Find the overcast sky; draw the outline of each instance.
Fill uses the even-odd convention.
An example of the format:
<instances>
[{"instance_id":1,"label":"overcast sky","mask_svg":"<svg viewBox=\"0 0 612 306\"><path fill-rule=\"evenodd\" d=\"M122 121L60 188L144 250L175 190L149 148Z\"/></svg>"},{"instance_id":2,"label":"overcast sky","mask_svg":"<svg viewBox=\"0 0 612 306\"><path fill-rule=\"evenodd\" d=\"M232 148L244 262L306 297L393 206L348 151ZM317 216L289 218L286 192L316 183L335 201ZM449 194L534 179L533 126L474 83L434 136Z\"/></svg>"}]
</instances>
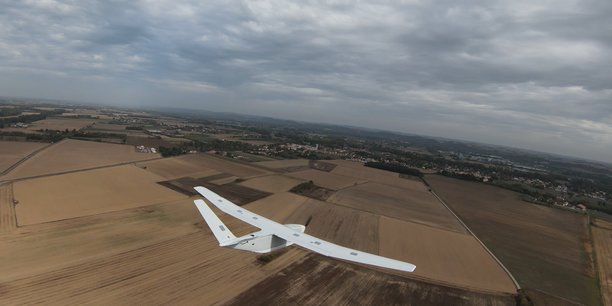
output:
<instances>
[{"instance_id":1,"label":"overcast sky","mask_svg":"<svg viewBox=\"0 0 612 306\"><path fill-rule=\"evenodd\" d=\"M336 3L303 1L119 1L24 1L0 0L0 96L12 96L61 99L129 106L169 106L233 112L318 122L346 124L513 146L612 162L612 0L406 1L341 1Z\"/></svg>"}]
</instances>

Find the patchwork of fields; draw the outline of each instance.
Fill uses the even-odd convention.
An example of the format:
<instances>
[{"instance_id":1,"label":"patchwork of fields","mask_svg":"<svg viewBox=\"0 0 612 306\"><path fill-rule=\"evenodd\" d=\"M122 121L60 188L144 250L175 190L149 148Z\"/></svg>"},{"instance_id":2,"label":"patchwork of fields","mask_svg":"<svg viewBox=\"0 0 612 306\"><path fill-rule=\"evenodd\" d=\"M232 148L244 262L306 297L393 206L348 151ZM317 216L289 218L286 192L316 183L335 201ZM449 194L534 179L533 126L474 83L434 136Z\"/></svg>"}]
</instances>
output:
<instances>
[{"instance_id":1,"label":"patchwork of fields","mask_svg":"<svg viewBox=\"0 0 612 306\"><path fill-rule=\"evenodd\" d=\"M498 263L420 181L401 178L397 174L346 161L281 160L246 163L207 154L192 154L162 159L153 154L136 153L131 146L68 140L53 145L36 154L1 178L5 181L0 190L0 296L9 304L80 304L94 301L101 304L191 304L195 303L264 304L270 303L307 304L322 300L330 304L369 303L373 304L458 305L515 305L514 294L516 290L510 278ZM482 189L465 193L486 198L465 209L470 198L456 198L463 187L435 178L434 187L522 282L537 289L552 293L559 288L567 291L559 296L587 303L589 293L575 281L579 275L588 284L594 270L580 254L586 225L580 217L563 215L521 202L520 210L503 207L512 199L504 197L494 203L486 196L499 194ZM270 263L259 262L256 254L219 248L217 242L192 203L198 197L186 191L194 184L202 184L237 201L246 208L278 222L307 224L306 232L338 244L417 264L416 273L405 273L333 260L291 246ZM519 263L526 259L545 268L568 264L568 270L559 269L558 277L573 277L565 282L576 288L535 286L535 282L544 280L527 273ZM329 189L332 195L323 201L288 192L293 187L310 179L317 185ZM237 236L258 230L213 209ZM530 234L546 240L541 246L530 246ZM11 154L22 155L30 149L14 147ZM608 236L593 234L605 244ZM522 210L534 215L528 218L518 213ZM98 125L110 131L115 127Z\"/></svg>"}]
</instances>

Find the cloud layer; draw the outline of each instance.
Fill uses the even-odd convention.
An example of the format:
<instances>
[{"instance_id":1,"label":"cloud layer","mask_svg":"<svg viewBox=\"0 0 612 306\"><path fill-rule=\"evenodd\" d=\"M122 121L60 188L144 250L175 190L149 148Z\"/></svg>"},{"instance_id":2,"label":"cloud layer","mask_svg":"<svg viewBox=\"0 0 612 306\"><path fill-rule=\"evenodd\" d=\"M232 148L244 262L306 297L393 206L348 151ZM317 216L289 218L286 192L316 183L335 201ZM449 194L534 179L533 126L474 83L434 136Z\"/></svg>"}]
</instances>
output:
<instances>
[{"instance_id":1,"label":"cloud layer","mask_svg":"<svg viewBox=\"0 0 612 306\"><path fill-rule=\"evenodd\" d=\"M273 1L0 1L0 95L65 99L129 105L167 105L273 116L301 120L348 124L509 145L612 162L612 21L612 2L604 0L506 1L403 1L359 2L299 1L282 3Z\"/></svg>"}]
</instances>

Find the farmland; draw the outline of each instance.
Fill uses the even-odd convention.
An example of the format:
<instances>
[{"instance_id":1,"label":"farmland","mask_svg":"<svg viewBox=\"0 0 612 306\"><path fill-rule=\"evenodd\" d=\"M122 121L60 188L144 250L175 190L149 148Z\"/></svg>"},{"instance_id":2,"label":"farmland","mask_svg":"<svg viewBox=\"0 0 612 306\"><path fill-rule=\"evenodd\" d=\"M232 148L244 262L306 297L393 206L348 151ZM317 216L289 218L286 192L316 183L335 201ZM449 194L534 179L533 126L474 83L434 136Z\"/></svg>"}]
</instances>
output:
<instances>
[{"instance_id":1,"label":"farmland","mask_svg":"<svg viewBox=\"0 0 612 306\"><path fill-rule=\"evenodd\" d=\"M14 198L20 202L16 207L19 225L26 225L53 221L154 204L185 198L182 194L175 192L156 184L161 178L132 165L127 165L82 172L71 173L55 176L38 178L14 183Z\"/></svg>"},{"instance_id":2,"label":"farmland","mask_svg":"<svg viewBox=\"0 0 612 306\"><path fill-rule=\"evenodd\" d=\"M78 154L97 155L77 146L91 143L70 140L52 146L43 152L66 144L74 153L55 152L57 164L37 173L56 173L8 182L0 191L3 234L0 238L0 292L10 304L53 303L80 303L93 300L102 303L132 302L169 303L193 303L204 300L208 303L239 302L251 293L249 289L275 282L281 273L291 273L290 278L308 278L285 298L325 294L315 286L335 274L342 279L355 275L352 281L333 283L334 299L343 299L355 288L377 288L390 292L391 299L404 301L413 298L432 303L440 300L485 301L498 305L509 305L515 288L503 271L471 236L465 233L417 181L404 180L392 173L363 170L354 177L332 173L336 167L325 167L332 172L309 169L303 179L286 172L287 168L311 166L303 161L269 162L265 170L261 164L250 165L204 154L192 154L148 161L132 160L130 164L88 169L83 167L99 164L78 163ZM194 185L204 185L250 210L282 223L308 224L306 232L342 245L394 258L415 262L418 267L414 275L345 263L310 254L298 248L291 248L269 263L259 263L256 254L221 249L192 204ZM326 202L304 197L286 191L309 177L319 183L336 187L335 202ZM241 235L258 229L220 213L221 218L236 235ZM378 290L364 290L359 296L365 300L379 299ZM271 291L260 298L265 299L279 295L284 291ZM42 160L54 160L42 154L34 156ZM71 156L71 163L61 161L61 156ZM384 209L372 209L371 203L379 203ZM296 273L305 269L311 269L305 276ZM15 170L36 165L25 163ZM408 189L398 188L398 184L408 184ZM382 176L390 184L380 183ZM396 217L385 217L392 212ZM120 163L131 161L116 159Z\"/></svg>"},{"instance_id":3,"label":"farmland","mask_svg":"<svg viewBox=\"0 0 612 306\"><path fill-rule=\"evenodd\" d=\"M265 176L262 176L250 179L244 182L240 183L240 185L246 186L251 188L258 189L263 191L275 193L288 191L295 186L303 182L303 180L296 179L291 177L280 175L269 175Z\"/></svg>"},{"instance_id":4,"label":"farmland","mask_svg":"<svg viewBox=\"0 0 612 306\"><path fill-rule=\"evenodd\" d=\"M599 278L603 300L603 304L606 306L612 305L612 223L597 219L591 228L595 247L599 273Z\"/></svg>"},{"instance_id":5,"label":"farmland","mask_svg":"<svg viewBox=\"0 0 612 306\"><path fill-rule=\"evenodd\" d=\"M136 161L160 157L156 154L145 154L136 152L133 146L74 140L69 139L54 144L43 151L35 155L17 167L6 175L4 179L12 179L37 176L63 172L111 165L119 163Z\"/></svg>"},{"instance_id":6,"label":"farmland","mask_svg":"<svg viewBox=\"0 0 612 306\"><path fill-rule=\"evenodd\" d=\"M79 130L83 128L87 127L95 123L95 119L74 119L52 118L48 118L43 120L33 122L27 129L32 131L43 130L58 130L62 131L67 129L70 130Z\"/></svg>"},{"instance_id":7,"label":"farmland","mask_svg":"<svg viewBox=\"0 0 612 306\"><path fill-rule=\"evenodd\" d=\"M304 255L304 251L292 250L264 267L258 267L253 254L219 248L213 236L201 228L201 219L191 201L184 201L112 213L31 226L22 230L20 239L1 237L0 242L0 265L3 302L10 304L64 304L68 303L81 304L93 301L100 304L133 303L161 304L168 303L191 304L203 301L210 303L219 303L229 299ZM226 223L238 232L245 226L228 219Z\"/></svg>"},{"instance_id":8,"label":"farmland","mask_svg":"<svg viewBox=\"0 0 612 306\"><path fill-rule=\"evenodd\" d=\"M464 233L465 229L461 225L437 200L434 196L427 192L421 191L412 191L382 184L369 182L352 187L348 187L333 194L328 200L329 202L381 215L431 226Z\"/></svg>"},{"instance_id":9,"label":"farmland","mask_svg":"<svg viewBox=\"0 0 612 306\"><path fill-rule=\"evenodd\" d=\"M46 146L47 144L43 143L23 142L4 141L0 141L0 173L1 173L26 156L33 152Z\"/></svg>"},{"instance_id":10,"label":"farmland","mask_svg":"<svg viewBox=\"0 0 612 306\"><path fill-rule=\"evenodd\" d=\"M528 203L521 201L516 193L495 187L437 176L427 176L426 180L443 199L507 267L525 289L533 288L553 299L557 296L557 303L563 303L563 299L590 305L598 304L599 294L595 278L595 273L589 253L586 218L582 215Z\"/></svg>"},{"instance_id":11,"label":"farmland","mask_svg":"<svg viewBox=\"0 0 612 306\"><path fill-rule=\"evenodd\" d=\"M365 180L348 176L345 176L331 173L312 169L300 171L290 173L289 175L298 178L311 181L315 184L322 187L334 190L337 190L363 183L368 182Z\"/></svg>"},{"instance_id":12,"label":"farmland","mask_svg":"<svg viewBox=\"0 0 612 306\"><path fill-rule=\"evenodd\" d=\"M195 177L202 177L215 175L221 173L221 172L203 166L198 163L196 159L189 155L183 155L185 156L174 157L139 163L137 165L149 171L166 179L174 179L186 176Z\"/></svg>"},{"instance_id":13,"label":"farmland","mask_svg":"<svg viewBox=\"0 0 612 306\"><path fill-rule=\"evenodd\" d=\"M310 254L301 260L272 275L229 301L228 305L270 305L274 304L317 305L322 303L332 305L478 305L511 306L516 305L513 295L505 293L489 294L467 291L462 289L445 287L378 272L347 263L339 263L315 254Z\"/></svg>"}]
</instances>

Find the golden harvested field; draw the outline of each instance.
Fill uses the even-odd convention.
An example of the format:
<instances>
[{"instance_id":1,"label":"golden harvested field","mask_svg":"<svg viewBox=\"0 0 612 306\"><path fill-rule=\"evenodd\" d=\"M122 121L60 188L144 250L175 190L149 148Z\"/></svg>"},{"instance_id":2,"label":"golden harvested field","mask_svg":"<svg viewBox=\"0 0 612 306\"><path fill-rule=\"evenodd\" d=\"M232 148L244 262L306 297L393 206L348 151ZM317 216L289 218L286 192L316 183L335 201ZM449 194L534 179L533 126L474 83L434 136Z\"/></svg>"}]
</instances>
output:
<instances>
[{"instance_id":1,"label":"golden harvested field","mask_svg":"<svg viewBox=\"0 0 612 306\"><path fill-rule=\"evenodd\" d=\"M53 130L72 130L74 129L79 130L95 123L96 119L70 119L50 118L45 119L33 122L27 129L30 130L46 130L44 129Z\"/></svg>"},{"instance_id":2,"label":"golden harvested field","mask_svg":"<svg viewBox=\"0 0 612 306\"><path fill-rule=\"evenodd\" d=\"M255 167L225 159L220 157L208 154L188 154L181 157L199 167L216 170L220 172L230 174L242 178L247 178L269 174L272 174L272 172Z\"/></svg>"},{"instance_id":3,"label":"golden harvested field","mask_svg":"<svg viewBox=\"0 0 612 306\"><path fill-rule=\"evenodd\" d=\"M221 173L219 171L204 167L189 155L182 155L182 156L167 158L139 163L136 165L145 169L146 166L146 170L156 174L168 180L174 179L187 176L197 178L215 175Z\"/></svg>"},{"instance_id":4,"label":"golden harvested field","mask_svg":"<svg viewBox=\"0 0 612 306\"><path fill-rule=\"evenodd\" d=\"M381 216L345 207L332 205L312 199L308 199L296 208L290 208L295 211L283 222L302 224L310 222L305 232L310 234L344 246L414 263L418 266L413 274L390 271L385 272L456 286L471 288L479 291L515 293L516 289L507 274L472 236ZM268 216L263 211L261 215ZM265 202L267 198L259 201Z\"/></svg>"},{"instance_id":5,"label":"golden harvested field","mask_svg":"<svg viewBox=\"0 0 612 306\"><path fill-rule=\"evenodd\" d=\"M343 189L333 194L327 201L333 203L376 214L390 217L402 220L411 221L430 226L458 232L465 233L465 229L456 219L433 195L428 192L403 189L378 183L367 183Z\"/></svg>"},{"instance_id":6,"label":"golden harvested field","mask_svg":"<svg viewBox=\"0 0 612 306\"><path fill-rule=\"evenodd\" d=\"M286 220L292 215L295 210L302 206L302 204L310 199L288 192L284 192L282 193L278 193L250 203L244 206L246 208L256 213L281 223L288 223Z\"/></svg>"},{"instance_id":7,"label":"golden harvested field","mask_svg":"<svg viewBox=\"0 0 612 306\"><path fill-rule=\"evenodd\" d=\"M601 290L603 298L603 304L606 306L612 306L612 223L611 223L598 219L594 221L594 226L591 227L595 248L598 267Z\"/></svg>"},{"instance_id":8,"label":"golden harvested field","mask_svg":"<svg viewBox=\"0 0 612 306\"><path fill-rule=\"evenodd\" d=\"M441 281L450 284L457 284L478 290L488 290L492 291L514 293L516 289L511 279L505 272L476 240L470 235L452 232L386 217L380 217L379 226L380 255L412 262L417 266L414 275L433 280Z\"/></svg>"},{"instance_id":9,"label":"golden harvested field","mask_svg":"<svg viewBox=\"0 0 612 306\"><path fill-rule=\"evenodd\" d=\"M116 131L122 131L126 129L127 125L114 124L102 123L96 123L90 127L93 129L105 130Z\"/></svg>"},{"instance_id":10,"label":"golden harvested field","mask_svg":"<svg viewBox=\"0 0 612 306\"><path fill-rule=\"evenodd\" d=\"M312 169L294 172L293 172L288 175L306 180L312 180L314 184L328 189L337 190L345 188L366 182L366 180L336 174Z\"/></svg>"},{"instance_id":11,"label":"golden harvested field","mask_svg":"<svg viewBox=\"0 0 612 306\"><path fill-rule=\"evenodd\" d=\"M217 179L211 180L208 182L218 185L223 185L235 182L239 178L235 176L230 176L226 177Z\"/></svg>"},{"instance_id":12,"label":"golden harvested field","mask_svg":"<svg viewBox=\"0 0 612 306\"><path fill-rule=\"evenodd\" d=\"M183 194L176 192L157 184L162 178L132 165L112 167L27 180L14 183L14 198L20 202L16 207L17 218L19 226L60 220L154 204L185 198Z\"/></svg>"},{"instance_id":13,"label":"golden harvested field","mask_svg":"<svg viewBox=\"0 0 612 306\"><path fill-rule=\"evenodd\" d=\"M286 160L280 160L268 161L256 162L252 163L254 164L268 168L273 169L279 169L297 167L308 167L309 163L309 160L303 159L290 159Z\"/></svg>"},{"instance_id":14,"label":"golden harvested field","mask_svg":"<svg viewBox=\"0 0 612 306\"><path fill-rule=\"evenodd\" d=\"M268 175L252 178L240 183L240 185L246 186L255 189L273 193L283 192L288 191L300 183L304 182L304 180L294 178L282 175Z\"/></svg>"},{"instance_id":15,"label":"golden harvested field","mask_svg":"<svg viewBox=\"0 0 612 306\"><path fill-rule=\"evenodd\" d=\"M588 305L599 305L599 292L595 277L595 270L589 254L590 246L584 246L590 242L585 216L580 214L533 204L521 201L519 194L500 188L479 183L458 180L435 175L427 175L426 179L433 189L504 264L516 278L523 288L528 289L532 288L551 295Z\"/></svg>"},{"instance_id":16,"label":"golden harvested field","mask_svg":"<svg viewBox=\"0 0 612 306\"><path fill-rule=\"evenodd\" d=\"M20 165L6 175L4 179L12 179L50 174L97 167L155 158L161 156L158 154L146 154L136 152L133 146L85 141L68 139L57 143L37 154Z\"/></svg>"},{"instance_id":17,"label":"golden harvested field","mask_svg":"<svg viewBox=\"0 0 612 306\"><path fill-rule=\"evenodd\" d=\"M20 160L25 157L29 154L49 144L46 143L22 142L6 141L0 141L0 173L7 169Z\"/></svg>"},{"instance_id":18,"label":"golden harvested field","mask_svg":"<svg viewBox=\"0 0 612 306\"><path fill-rule=\"evenodd\" d=\"M309 199L287 218L287 223L305 224L309 222L306 233L316 236L341 245L377 254L378 252L378 216L361 212L356 210L330 204L313 199Z\"/></svg>"},{"instance_id":19,"label":"golden harvested field","mask_svg":"<svg viewBox=\"0 0 612 306\"><path fill-rule=\"evenodd\" d=\"M343 166L338 166L333 169L331 173L355 178L388 185L410 190L427 192L428 188L421 182L416 180L399 178L399 174L393 172L357 165L349 167Z\"/></svg>"},{"instance_id":20,"label":"golden harvested field","mask_svg":"<svg viewBox=\"0 0 612 306\"><path fill-rule=\"evenodd\" d=\"M0 234L13 231L17 228L16 221L12 190L12 184L4 184L0 186Z\"/></svg>"},{"instance_id":21,"label":"golden harvested field","mask_svg":"<svg viewBox=\"0 0 612 306\"><path fill-rule=\"evenodd\" d=\"M12 304L86 304L94 302L98 304L218 304L228 300L262 280L300 259L306 252L298 250L290 250L272 262L262 266L257 263L255 254L219 248L217 242L207 228L203 230L201 218L190 200L173 203L25 227L18 236L0 236L0 281L3 303ZM222 218L235 232L241 232L244 223L230 219Z\"/></svg>"}]
</instances>

